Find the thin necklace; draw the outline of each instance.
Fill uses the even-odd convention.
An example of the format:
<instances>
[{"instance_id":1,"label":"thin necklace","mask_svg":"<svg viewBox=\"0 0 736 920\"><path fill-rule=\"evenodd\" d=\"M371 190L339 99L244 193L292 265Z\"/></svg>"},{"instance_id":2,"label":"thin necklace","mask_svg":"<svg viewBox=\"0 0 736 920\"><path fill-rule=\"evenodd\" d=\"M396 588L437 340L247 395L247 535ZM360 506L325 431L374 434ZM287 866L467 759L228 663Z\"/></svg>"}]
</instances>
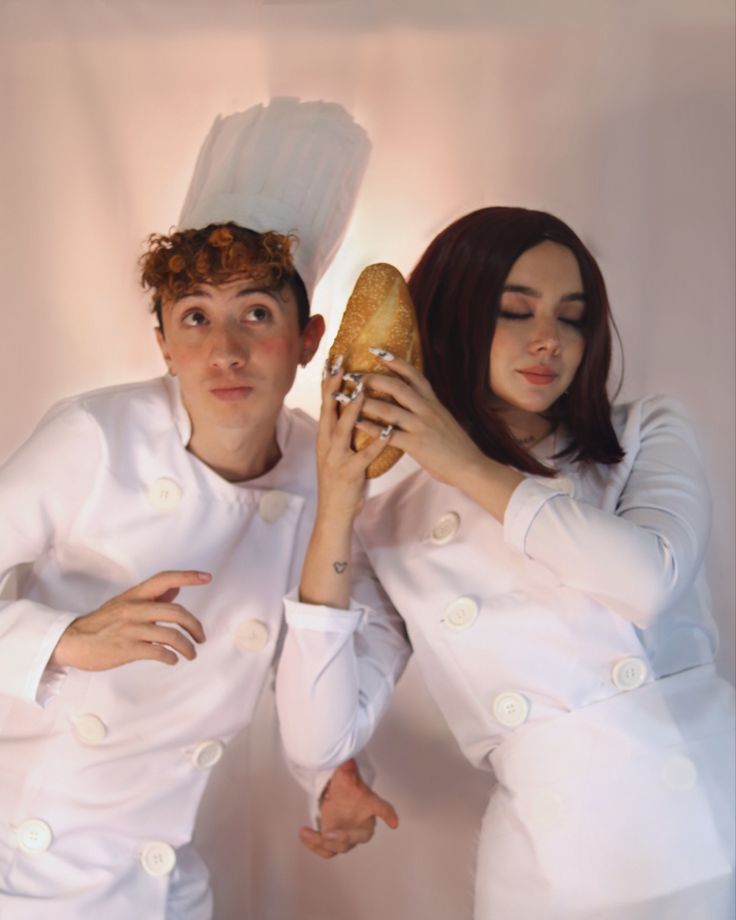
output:
<instances>
[{"instance_id":1,"label":"thin necklace","mask_svg":"<svg viewBox=\"0 0 736 920\"><path fill-rule=\"evenodd\" d=\"M541 436L536 436L531 434L520 438L515 438L516 443L524 449L528 449L545 440L550 434L554 434L556 440L556 427L555 427Z\"/></svg>"}]
</instances>

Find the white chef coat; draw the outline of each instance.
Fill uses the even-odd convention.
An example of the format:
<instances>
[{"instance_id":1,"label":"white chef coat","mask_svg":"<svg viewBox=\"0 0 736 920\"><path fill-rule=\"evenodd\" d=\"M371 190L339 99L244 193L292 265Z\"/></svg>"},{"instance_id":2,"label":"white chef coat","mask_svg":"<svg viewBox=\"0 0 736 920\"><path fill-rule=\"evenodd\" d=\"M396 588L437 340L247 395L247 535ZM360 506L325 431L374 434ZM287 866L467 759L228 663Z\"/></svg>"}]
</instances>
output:
<instances>
[{"instance_id":1,"label":"white chef coat","mask_svg":"<svg viewBox=\"0 0 736 920\"><path fill-rule=\"evenodd\" d=\"M476 890L477 916L483 920L662 920L724 920L731 917L733 763L733 692L712 671L717 636L701 565L711 522L708 489L692 433L678 406L668 399L650 398L615 408L612 421L626 454L622 463L610 466L551 460L563 443L551 437L538 454L560 468L557 478L528 477L514 490L502 525L463 494L418 470L387 491L369 498L356 523L355 579L350 611L299 604L293 595L287 601L288 633L277 684L283 736L287 750L297 762L328 767L363 746L386 707L411 645L428 686L464 753L475 766L493 770L498 780L481 833Z\"/></svg>"},{"instance_id":2,"label":"white chef coat","mask_svg":"<svg viewBox=\"0 0 736 920\"><path fill-rule=\"evenodd\" d=\"M266 475L239 485L227 482L185 449L192 430L175 381L170 377L95 392L60 402L0 472L0 579L19 566L19 600L0 602L0 916L5 920L117 920L205 919L212 913L206 868L190 844L197 806L210 770L231 738L250 721L280 640L283 594L297 581L315 505L314 422L302 412L283 409L276 428L282 460ZM207 638L194 661L170 666L143 660L102 672L55 671L46 665L59 637L70 622L160 570L193 569L212 572L211 584L182 590L177 600L202 621Z\"/></svg>"}]
</instances>

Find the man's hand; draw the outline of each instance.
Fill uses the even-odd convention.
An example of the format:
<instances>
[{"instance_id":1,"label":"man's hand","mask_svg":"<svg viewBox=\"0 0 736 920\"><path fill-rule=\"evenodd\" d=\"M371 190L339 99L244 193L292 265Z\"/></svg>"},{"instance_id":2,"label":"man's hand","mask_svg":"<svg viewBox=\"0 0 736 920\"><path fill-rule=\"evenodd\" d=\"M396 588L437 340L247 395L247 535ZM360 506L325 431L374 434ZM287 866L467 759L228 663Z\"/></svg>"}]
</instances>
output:
<instances>
[{"instance_id":1,"label":"man's hand","mask_svg":"<svg viewBox=\"0 0 736 920\"><path fill-rule=\"evenodd\" d=\"M192 571L166 571L155 575L136 586L104 603L99 609L72 621L60 638L49 663L58 667L68 666L91 671L107 670L137 660L149 659L172 665L178 662L177 653L192 661L196 656L195 646L185 632L198 644L206 640L201 622L179 604L172 603L181 587L203 585L211 582L211 574ZM175 625L162 627L161 623L170 623Z\"/></svg>"},{"instance_id":2,"label":"man's hand","mask_svg":"<svg viewBox=\"0 0 736 920\"><path fill-rule=\"evenodd\" d=\"M392 805L373 792L361 778L355 761L351 758L335 770L323 794L320 812L320 832L308 827L300 828L300 837L305 846L318 855L326 859L348 851L358 844L367 842L373 836L376 818L381 818L390 828L395 829L399 822L398 815Z\"/></svg>"}]
</instances>

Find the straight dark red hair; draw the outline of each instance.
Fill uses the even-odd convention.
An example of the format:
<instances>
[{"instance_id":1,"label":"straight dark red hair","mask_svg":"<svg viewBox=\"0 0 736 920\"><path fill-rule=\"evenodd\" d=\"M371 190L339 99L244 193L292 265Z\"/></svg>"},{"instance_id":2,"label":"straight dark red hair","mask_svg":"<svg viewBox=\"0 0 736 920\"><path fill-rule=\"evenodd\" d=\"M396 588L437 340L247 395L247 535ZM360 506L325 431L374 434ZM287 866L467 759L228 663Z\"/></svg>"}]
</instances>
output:
<instances>
[{"instance_id":1,"label":"straight dark red hair","mask_svg":"<svg viewBox=\"0 0 736 920\"><path fill-rule=\"evenodd\" d=\"M547 416L555 423L564 423L572 439L563 452L577 461L615 464L625 456L611 423L607 382L610 368L612 321L604 279L594 258L576 234L561 220L545 212L509 207L489 207L472 212L451 224L432 241L410 276L409 287L417 312L422 341L426 374L436 394L486 455L522 470L541 475L554 474L519 445L490 404L490 352L503 286L513 264L527 250L549 239L570 249L577 259L587 300L581 331L586 346L581 364L567 393L552 406Z\"/></svg>"}]
</instances>

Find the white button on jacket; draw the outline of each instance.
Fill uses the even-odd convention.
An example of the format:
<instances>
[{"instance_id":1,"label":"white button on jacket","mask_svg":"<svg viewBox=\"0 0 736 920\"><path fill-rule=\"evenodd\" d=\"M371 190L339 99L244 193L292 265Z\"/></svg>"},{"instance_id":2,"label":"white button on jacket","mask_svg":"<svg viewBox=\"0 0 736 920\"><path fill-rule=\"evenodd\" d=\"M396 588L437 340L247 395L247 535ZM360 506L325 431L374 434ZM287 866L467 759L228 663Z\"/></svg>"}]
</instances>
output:
<instances>
[{"instance_id":1,"label":"white button on jacket","mask_svg":"<svg viewBox=\"0 0 736 920\"><path fill-rule=\"evenodd\" d=\"M628 657L616 662L612 669L612 683L617 689L626 691L635 689L641 686L646 680L648 671L646 663L638 657Z\"/></svg>"},{"instance_id":2,"label":"white button on jacket","mask_svg":"<svg viewBox=\"0 0 736 920\"><path fill-rule=\"evenodd\" d=\"M169 478L163 477L154 481L149 488L149 498L154 507L161 511L172 511L179 505L182 495L181 487L174 481Z\"/></svg>"},{"instance_id":3,"label":"white button on jacket","mask_svg":"<svg viewBox=\"0 0 736 920\"><path fill-rule=\"evenodd\" d=\"M514 728L524 723L529 715L529 706L525 698L520 694L513 691L504 691L496 696L493 701L493 712L496 719L503 727Z\"/></svg>"},{"instance_id":4,"label":"white button on jacket","mask_svg":"<svg viewBox=\"0 0 736 920\"><path fill-rule=\"evenodd\" d=\"M78 716L73 719L73 726L76 736L81 743L89 745L99 745L104 741L107 735L107 729L103 721L96 715L92 713L85 713Z\"/></svg>"},{"instance_id":5,"label":"white button on jacket","mask_svg":"<svg viewBox=\"0 0 736 920\"><path fill-rule=\"evenodd\" d=\"M225 745L221 742L217 740L209 740L201 742L197 745L192 753L191 758L192 763L197 769L206 771L210 769L220 761L225 749Z\"/></svg>"},{"instance_id":6,"label":"white button on jacket","mask_svg":"<svg viewBox=\"0 0 736 920\"><path fill-rule=\"evenodd\" d=\"M444 514L436 520L432 528L429 539L436 545L443 545L451 541L457 533L460 525L460 517L456 512L451 511Z\"/></svg>"},{"instance_id":7,"label":"white button on jacket","mask_svg":"<svg viewBox=\"0 0 736 920\"><path fill-rule=\"evenodd\" d=\"M154 877L159 876L168 875L174 868L176 864L176 854L174 848L168 843L161 841L153 841L146 844L142 849L140 858L142 867L146 873Z\"/></svg>"},{"instance_id":8,"label":"white button on jacket","mask_svg":"<svg viewBox=\"0 0 736 920\"><path fill-rule=\"evenodd\" d=\"M237 625L234 638L236 646L243 652L256 652L261 650L267 645L269 638L269 630L265 623L257 619L249 619Z\"/></svg>"},{"instance_id":9,"label":"white button on jacket","mask_svg":"<svg viewBox=\"0 0 736 920\"><path fill-rule=\"evenodd\" d=\"M259 511L264 520L270 523L277 522L287 509L289 502L289 496L283 492L276 490L272 490L261 497L259 504Z\"/></svg>"},{"instance_id":10,"label":"white button on jacket","mask_svg":"<svg viewBox=\"0 0 736 920\"><path fill-rule=\"evenodd\" d=\"M478 615L478 605L474 599L469 597L462 597L455 600L448 605L444 612L444 622L447 627L454 630L462 630L467 628L473 624Z\"/></svg>"},{"instance_id":11,"label":"white button on jacket","mask_svg":"<svg viewBox=\"0 0 736 920\"><path fill-rule=\"evenodd\" d=\"M51 844L53 837L51 829L47 823L40 819L28 819L20 824L16 830L16 836L18 847L25 853L33 856L45 852Z\"/></svg>"}]
</instances>

